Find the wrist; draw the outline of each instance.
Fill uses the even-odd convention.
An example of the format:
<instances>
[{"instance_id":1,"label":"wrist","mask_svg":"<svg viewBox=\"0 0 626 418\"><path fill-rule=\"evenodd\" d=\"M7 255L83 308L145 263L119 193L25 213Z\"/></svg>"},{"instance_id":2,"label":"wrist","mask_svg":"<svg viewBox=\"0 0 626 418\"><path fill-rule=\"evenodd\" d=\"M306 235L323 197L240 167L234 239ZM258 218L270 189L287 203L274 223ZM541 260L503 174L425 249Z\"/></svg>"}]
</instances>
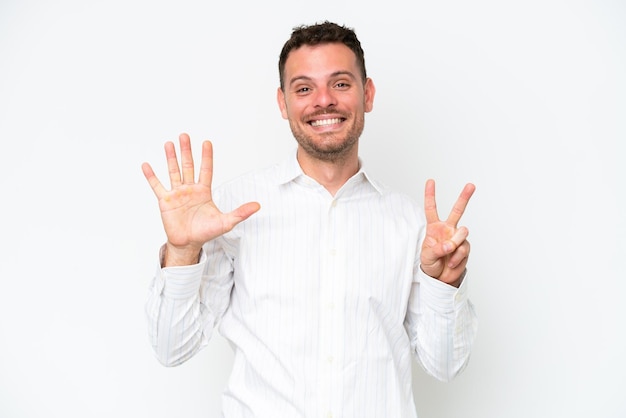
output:
<instances>
[{"instance_id":1,"label":"wrist","mask_svg":"<svg viewBox=\"0 0 626 418\"><path fill-rule=\"evenodd\" d=\"M186 247L182 248L173 245L168 241L164 248L161 259L161 267L169 267L193 265L198 263L200 258L201 248L193 247Z\"/></svg>"},{"instance_id":2,"label":"wrist","mask_svg":"<svg viewBox=\"0 0 626 418\"><path fill-rule=\"evenodd\" d=\"M447 283L450 285L454 287L459 288L465 277L467 270L468 269L464 269L460 276L455 280L453 282Z\"/></svg>"}]
</instances>

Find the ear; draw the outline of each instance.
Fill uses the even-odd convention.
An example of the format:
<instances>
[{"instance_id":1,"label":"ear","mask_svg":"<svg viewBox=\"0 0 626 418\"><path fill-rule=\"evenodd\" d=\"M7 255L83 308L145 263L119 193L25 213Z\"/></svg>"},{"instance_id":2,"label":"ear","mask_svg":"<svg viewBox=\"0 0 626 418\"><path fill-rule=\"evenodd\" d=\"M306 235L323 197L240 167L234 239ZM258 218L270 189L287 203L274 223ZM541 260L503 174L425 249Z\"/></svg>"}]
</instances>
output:
<instances>
[{"instance_id":1,"label":"ear","mask_svg":"<svg viewBox=\"0 0 626 418\"><path fill-rule=\"evenodd\" d=\"M279 87L277 90L277 100L280 111L283 118L284 119L288 119L287 107L283 90Z\"/></svg>"},{"instance_id":2,"label":"ear","mask_svg":"<svg viewBox=\"0 0 626 418\"><path fill-rule=\"evenodd\" d=\"M373 109L373 105L376 88L371 78L367 78L365 83L364 90L364 111L369 112Z\"/></svg>"}]
</instances>

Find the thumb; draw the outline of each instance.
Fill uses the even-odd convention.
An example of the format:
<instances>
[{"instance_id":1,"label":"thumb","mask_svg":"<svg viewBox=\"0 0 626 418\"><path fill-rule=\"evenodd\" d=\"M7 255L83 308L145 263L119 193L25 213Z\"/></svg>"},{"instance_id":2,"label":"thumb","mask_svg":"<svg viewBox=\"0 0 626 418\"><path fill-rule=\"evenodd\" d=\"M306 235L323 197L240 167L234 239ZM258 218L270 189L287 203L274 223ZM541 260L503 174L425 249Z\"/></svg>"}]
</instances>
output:
<instances>
[{"instance_id":1,"label":"thumb","mask_svg":"<svg viewBox=\"0 0 626 418\"><path fill-rule=\"evenodd\" d=\"M239 223L245 220L255 213L260 209L260 204L256 202L250 202L245 204L244 204L234 210L226 215L227 218L226 223L226 227L230 230L236 226Z\"/></svg>"}]
</instances>

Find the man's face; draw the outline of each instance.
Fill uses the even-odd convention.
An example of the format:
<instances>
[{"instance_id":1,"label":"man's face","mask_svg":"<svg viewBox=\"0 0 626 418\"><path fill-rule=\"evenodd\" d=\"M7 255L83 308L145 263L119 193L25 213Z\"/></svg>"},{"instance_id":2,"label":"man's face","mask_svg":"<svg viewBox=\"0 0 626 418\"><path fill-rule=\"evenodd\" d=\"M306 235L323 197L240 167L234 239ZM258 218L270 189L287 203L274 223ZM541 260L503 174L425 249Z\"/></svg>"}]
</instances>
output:
<instances>
[{"instance_id":1,"label":"man's face","mask_svg":"<svg viewBox=\"0 0 626 418\"><path fill-rule=\"evenodd\" d=\"M285 64L284 79L284 92L278 88L278 102L283 118L289 120L291 129L302 150L314 158L326 161L336 161L358 151L356 145L364 127L364 113L372 110L375 88L370 78L363 83L355 55L348 47L339 43L311 46L303 46L290 52Z\"/></svg>"}]
</instances>

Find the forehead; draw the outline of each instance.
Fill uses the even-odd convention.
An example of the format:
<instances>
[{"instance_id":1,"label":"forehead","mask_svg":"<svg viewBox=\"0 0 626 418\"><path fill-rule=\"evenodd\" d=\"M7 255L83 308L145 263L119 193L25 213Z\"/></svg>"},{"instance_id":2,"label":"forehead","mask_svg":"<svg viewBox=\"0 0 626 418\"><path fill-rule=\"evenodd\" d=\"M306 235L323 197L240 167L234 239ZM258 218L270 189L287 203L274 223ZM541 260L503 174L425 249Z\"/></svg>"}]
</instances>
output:
<instances>
[{"instance_id":1,"label":"forehead","mask_svg":"<svg viewBox=\"0 0 626 418\"><path fill-rule=\"evenodd\" d=\"M291 79L299 77L320 78L329 76L331 74L339 72L349 72L358 77L359 73L355 55L353 51L342 43L329 43L318 45L304 45L291 51L288 56L285 63L285 81L288 83Z\"/></svg>"}]
</instances>

